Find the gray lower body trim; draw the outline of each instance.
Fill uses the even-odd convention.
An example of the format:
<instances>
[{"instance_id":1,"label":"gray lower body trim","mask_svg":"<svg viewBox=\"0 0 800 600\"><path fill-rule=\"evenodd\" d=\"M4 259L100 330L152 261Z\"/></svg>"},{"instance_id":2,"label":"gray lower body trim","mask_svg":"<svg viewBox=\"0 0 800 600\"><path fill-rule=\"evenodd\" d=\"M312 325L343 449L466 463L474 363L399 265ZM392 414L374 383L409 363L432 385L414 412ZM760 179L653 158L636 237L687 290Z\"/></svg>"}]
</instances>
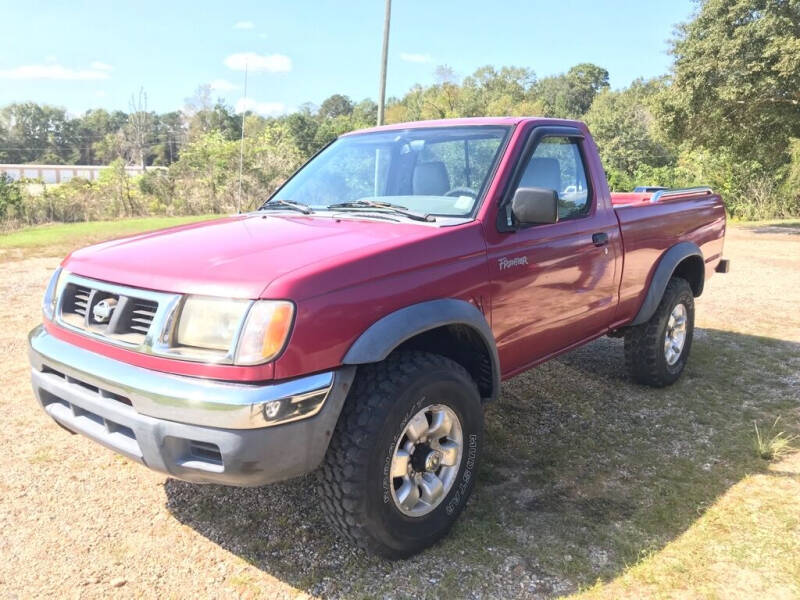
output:
<instances>
[{"instance_id":1,"label":"gray lower body trim","mask_svg":"<svg viewBox=\"0 0 800 600\"><path fill-rule=\"evenodd\" d=\"M177 478L199 483L215 483L239 486L257 486L302 475L315 469L322 461L355 373L355 367L346 367L331 373L332 381L326 398L319 411L313 416L292 422L260 428L235 429L183 423L142 414L133 406L91 385L61 376L48 368L46 360L32 351L32 384L37 399L44 410L57 422L68 430L79 433L150 468Z\"/></svg>"},{"instance_id":2,"label":"gray lower body trim","mask_svg":"<svg viewBox=\"0 0 800 600\"><path fill-rule=\"evenodd\" d=\"M425 331L448 325L461 325L469 327L481 338L488 353L492 371L492 387L490 397L486 400L497 400L500 388L500 367L498 354L493 333L482 312L472 304L463 300L450 298L423 302L400 309L383 317L374 323L355 341L346 354L342 362L351 365L366 364L382 361L403 342Z\"/></svg>"}]
</instances>

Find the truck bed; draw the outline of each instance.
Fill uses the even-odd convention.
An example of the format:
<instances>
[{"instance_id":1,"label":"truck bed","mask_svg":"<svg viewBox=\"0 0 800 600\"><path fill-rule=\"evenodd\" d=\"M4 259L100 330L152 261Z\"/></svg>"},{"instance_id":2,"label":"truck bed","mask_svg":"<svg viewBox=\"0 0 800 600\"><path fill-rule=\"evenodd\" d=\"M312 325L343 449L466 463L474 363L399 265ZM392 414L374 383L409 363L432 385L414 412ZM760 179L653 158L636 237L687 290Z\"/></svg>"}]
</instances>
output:
<instances>
[{"instance_id":1,"label":"truck bed","mask_svg":"<svg viewBox=\"0 0 800 600\"><path fill-rule=\"evenodd\" d=\"M612 204L619 223L624 250L624 261L617 317L621 320L632 319L641 303L642 293L648 288L659 259L665 248L684 241L694 242L703 252L706 279L712 275L722 256L726 222L725 210L721 197L709 188L693 188L681 190L670 190L651 193L611 193Z\"/></svg>"}]
</instances>

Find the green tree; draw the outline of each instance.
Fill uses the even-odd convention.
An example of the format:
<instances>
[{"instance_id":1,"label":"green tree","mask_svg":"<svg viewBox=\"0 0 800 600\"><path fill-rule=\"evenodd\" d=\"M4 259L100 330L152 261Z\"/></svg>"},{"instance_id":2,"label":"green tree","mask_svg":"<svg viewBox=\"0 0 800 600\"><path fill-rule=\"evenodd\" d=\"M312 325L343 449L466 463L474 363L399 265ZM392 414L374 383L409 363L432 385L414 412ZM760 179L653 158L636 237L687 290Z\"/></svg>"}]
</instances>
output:
<instances>
[{"instance_id":1,"label":"green tree","mask_svg":"<svg viewBox=\"0 0 800 600\"><path fill-rule=\"evenodd\" d=\"M0 163L9 163L9 138L8 133L3 124L0 120Z\"/></svg>"},{"instance_id":2,"label":"green tree","mask_svg":"<svg viewBox=\"0 0 800 600\"><path fill-rule=\"evenodd\" d=\"M363 126L369 126L374 125L377 121L377 104L370 99L365 99L354 106L353 113L353 117L356 122L365 124Z\"/></svg>"},{"instance_id":3,"label":"green tree","mask_svg":"<svg viewBox=\"0 0 800 600\"><path fill-rule=\"evenodd\" d=\"M0 111L0 127L6 130L7 160L13 163L24 163L41 162L46 155L48 162L64 163L64 155L68 153L67 147L72 140L69 135L65 109L28 102L8 105Z\"/></svg>"},{"instance_id":4,"label":"green tree","mask_svg":"<svg viewBox=\"0 0 800 600\"><path fill-rule=\"evenodd\" d=\"M334 94L323 101L319 108L318 115L324 118L333 118L350 115L353 111L354 107L352 101L346 96L339 94Z\"/></svg>"},{"instance_id":5,"label":"green tree","mask_svg":"<svg viewBox=\"0 0 800 600\"><path fill-rule=\"evenodd\" d=\"M238 172L239 142L226 139L221 131L212 131L193 140L184 147L179 160L175 165L175 172L180 184L181 207L183 211L192 214L230 209L235 205L236 179Z\"/></svg>"},{"instance_id":6,"label":"green tree","mask_svg":"<svg viewBox=\"0 0 800 600\"><path fill-rule=\"evenodd\" d=\"M294 144L304 156L310 156L320 148L316 136L319 123L309 111L307 110L293 113L284 118L283 122L287 125L288 133Z\"/></svg>"},{"instance_id":7,"label":"green tree","mask_svg":"<svg viewBox=\"0 0 800 600\"><path fill-rule=\"evenodd\" d=\"M76 163L87 165L106 164L111 161L102 160L99 155L103 148L101 142L108 135L112 135L124 127L128 120L128 115L121 111L109 112L100 108L86 111L83 115L71 120L70 124L74 128L75 148L73 153Z\"/></svg>"},{"instance_id":8,"label":"green tree","mask_svg":"<svg viewBox=\"0 0 800 600\"><path fill-rule=\"evenodd\" d=\"M618 189L631 183L637 170L644 164L656 168L672 164L675 159L675 150L665 143L652 110L653 105L664 88L663 81L654 80L650 81L637 80L628 89L617 91L604 90L597 95L585 116L585 120L598 146L604 166L608 172L618 171L623 177L618 174L611 178L612 189ZM641 180L642 185L651 183Z\"/></svg>"},{"instance_id":9,"label":"green tree","mask_svg":"<svg viewBox=\"0 0 800 600\"><path fill-rule=\"evenodd\" d=\"M76 138L78 143L77 152L77 162L81 164L108 164L109 160L103 160L100 155L103 151L102 142L106 136L114 134L123 128L127 122L128 118L124 112L120 111L109 112L103 109L93 109L87 111L80 117L73 120L76 130Z\"/></svg>"},{"instance_id":10,"label":"green tree","mask_svg":"<svg viewBox=\"0 0 800 600\"><path fill-rule=\"evenodd\" d=\"M800 137L800 0L701 0L694 20L680 26L672 46L674 61L671 86L661 111L661 118L673 139L715 149L729 149L738 157L757 160L765 169L778 167L788 161L789 138Z\"/></svg>"},{"instance_id":11,"label":"green tree","mask_svg":"<svg viewBox=\"0 0 800 600\"><path fill-rule=\"evenodd\" d=\"M183 122L183 115L177 111L155 116L154 131L154 144L151 148L152 157L152 164L157 165L170 165L178 159L180 147L186 137Z\"/></svg>"},{"instance_id":12,"label":"green tree","mask_svg":"<svg viewBox=\"0 0 800 600\"><path fill-rule=\"evenodd\" d=\"M225 139L232 140L239 139L241 135L241 119L230 107L226 105L223 99L211 100L211 88L207 84L198 88L193 96L186 99L183 112L187 138L193 140L213 131L221 132Z\"/></svg>"},{"instance_id":13,"label":"green tree","mask_svg":"<svg viewBox=\"0 0 800 600\"><path fill-rule=\"evenodd\" d=\"M608 71L596 65L589 63L581 63L570 68L566 74L547 77L540 80L535 88L534 93L544 106L546 115L561 118L581 118L589 109L596 95L600 92L609 88L609 76Z\"/></svg>"}]
</instances>

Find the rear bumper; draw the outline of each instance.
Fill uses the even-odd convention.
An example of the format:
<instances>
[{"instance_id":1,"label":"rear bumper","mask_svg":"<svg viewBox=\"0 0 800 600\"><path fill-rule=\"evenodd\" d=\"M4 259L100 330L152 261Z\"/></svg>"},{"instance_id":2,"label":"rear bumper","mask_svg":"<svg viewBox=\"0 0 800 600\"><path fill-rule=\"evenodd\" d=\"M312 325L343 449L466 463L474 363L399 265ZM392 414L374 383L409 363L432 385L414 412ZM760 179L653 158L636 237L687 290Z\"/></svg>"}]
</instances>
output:
<instances>
[{"instance_id":1,"label":"rear bumper","mask_svg":"<svg viewBox=\"0 0 800 600\"><path fill-rule=\"evenodd\" d=\"M244 486L256 486L301 475L314 469L321 463L355 372L353 367L268 385L237 384L170 375L133 366L75 347L52 336L38 326L29 335L32 387L41 406L58 423L153 469L187 481Z\"/></svg>"}]
</instances>

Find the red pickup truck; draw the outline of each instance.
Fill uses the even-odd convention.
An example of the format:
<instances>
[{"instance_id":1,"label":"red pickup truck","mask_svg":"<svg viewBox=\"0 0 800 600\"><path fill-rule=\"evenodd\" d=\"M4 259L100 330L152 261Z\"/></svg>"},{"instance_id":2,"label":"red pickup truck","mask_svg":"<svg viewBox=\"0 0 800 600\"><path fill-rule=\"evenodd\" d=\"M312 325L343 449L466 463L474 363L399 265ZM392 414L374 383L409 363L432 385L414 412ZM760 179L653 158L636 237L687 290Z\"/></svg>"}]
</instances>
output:
<instances>
[{"instance_id":1,"label":"red pickup truck","mask_svg":"<svg viewBox=\"0 0 800 600\"><path fill-rule=\"evenodd\" d=\"M71 253L52 276L43 301L44 323L29 334L33 386L40 405L57 422L151 468L188 481L254 487L317 470L322 507L335 527L354 543L389 557L405 557L430 545L445 534L463 508L473 486L483 444L483 405L499 396L501 381L602 335L624 336L625 358L633 380L660 387L679 379L692 344L695 303L710 275L729 268L722 256L726 219L721 198L706 188L610 195L595 144L582 122L535 118L482 118L400 124L345 134L317 154L254 212L110 241Z\"/></svg>"}]
</instances>

